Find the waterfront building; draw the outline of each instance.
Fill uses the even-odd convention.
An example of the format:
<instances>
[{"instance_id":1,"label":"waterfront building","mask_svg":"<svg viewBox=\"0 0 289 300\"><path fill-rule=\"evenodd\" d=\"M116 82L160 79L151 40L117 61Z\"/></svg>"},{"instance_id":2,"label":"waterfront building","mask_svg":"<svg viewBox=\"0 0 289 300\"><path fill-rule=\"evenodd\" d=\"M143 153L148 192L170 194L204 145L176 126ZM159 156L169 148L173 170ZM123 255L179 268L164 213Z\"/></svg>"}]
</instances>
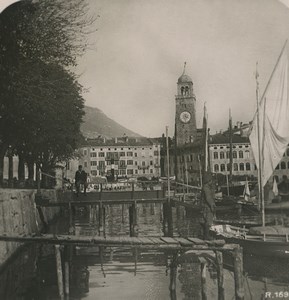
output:
<instances>
[{"instance_id":1,"label":"waterfront building","mask_svg":"<svg viewBox=\"0 0 289 300\"><path fill-rule=\"evenodd\" d=\"M256 179L258 175L254 157L248 135L249 131L249 124L242 125L239 121L233 130L232 139L232 176L255 177ZM211 172L226 175L230 175L230 135L229 130L217 133L209 137L209 159ZM275 169L275 170L269 181L272 181L273 176L275 176L277 182L281 181L283 175L287 175L289 178L289 147L287 147L287 151L284 153L283 157Z\"/></svg>"},{"instance_id":2,"label":"waterfront building","mask_svg":"<svg viewBox=\"0 0 289 300\"><path fill-rule=\"evenodd\" d=\"M111 139L100 137L96 139L89 139L79 148L79 158L68 163L66 167L66 177L72 180L79 165L82 165L85 171L92 176L107 176L115 179L118 178L130 178L145 177L149 179L156 177L160 177L160 144L154 139L139 137L130 138L125 136Z\"/></svg>"}]
</instances>

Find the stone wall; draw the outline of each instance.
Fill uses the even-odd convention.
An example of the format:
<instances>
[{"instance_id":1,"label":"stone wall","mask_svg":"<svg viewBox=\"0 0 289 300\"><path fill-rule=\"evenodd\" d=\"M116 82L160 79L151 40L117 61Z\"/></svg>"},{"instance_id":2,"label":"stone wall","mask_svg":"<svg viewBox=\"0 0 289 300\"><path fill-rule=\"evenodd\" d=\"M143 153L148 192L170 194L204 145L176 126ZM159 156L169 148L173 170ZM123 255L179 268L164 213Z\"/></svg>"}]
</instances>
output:
<instances>
[{"instance_id":1,"label":"stone wall","mask_svg":"<svg viewBox=\"0 0 289 300\"><path fill-rule=\"evenodd\" d=\"M36 192L35 190L0 189L0 234L27 234L39 232L42 228L42 223L40 219L39 214L34 201ZM21 245L21 243L9 242L0 242L0 264L6 261ZM59 208L42 208L45 220L48 224L59 212ZM51 202L57 202L57 190L42 190L41 194L45 197L49 198Z\"/></svg>"}]
</instances>

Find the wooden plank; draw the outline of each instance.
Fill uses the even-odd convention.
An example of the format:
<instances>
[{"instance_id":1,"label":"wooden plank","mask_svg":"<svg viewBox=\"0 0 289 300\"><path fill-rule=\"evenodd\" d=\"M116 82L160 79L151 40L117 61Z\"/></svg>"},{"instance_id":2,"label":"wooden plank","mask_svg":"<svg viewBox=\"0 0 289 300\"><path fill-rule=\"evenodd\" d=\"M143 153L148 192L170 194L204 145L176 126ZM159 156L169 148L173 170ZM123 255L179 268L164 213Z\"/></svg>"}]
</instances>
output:
<instances>
[{"instance_id":1,"label":"wooden plank","mask_svg":"<svg viewBox=\"0 0 289 300\"><path fill-rule=\"evenodd\" d=\"M148 238L156 245L163 244L167 244L165 242L160 239L162 238L150 237Z\"/></svg>"},{"instance_id":2,"label":"wooden plank","mask_svg":"<svg viewBox=\"0 0 289 300\"><path fill-rule=\"evenodd\" d=\"M198 238L192 237L188 237L187 239L197 245L206 245L206 242L205 241Z\"/></svg>"},{"instance_id":3,"label":"wooden plank","mask_svg":"<svg viewBox=\"0 0 289 300\"><path fill-rule=\"evenodd\" d=\"M142 243L144 245L153 245L154 243L150 238L142 237L138 237L138 238Z\"/></svg>"},{"instance_id":4,"label":"wooden plank","mask_svg":"<svg viewBox=\"0 0 289 300\"><path fill-rule=\"evenodd\" d=\"M165 243L170 244L179 244L178 241L173 238L169 237L161 237L161 241L162 239Z\"/></svg>"},{"instance_id":5,"label":"wooden plank","mask_svg":"<svg viewBox=\"0 0 289 300\"><path fill-rule=\"evenodd\" d=\"M194 244L194 243L184 238L180 238L180 237L178 238L173 238L176 240L182 245L180 246L187 246L185 247L189 246L193 246Z\"/></svg>"}]
</instances>

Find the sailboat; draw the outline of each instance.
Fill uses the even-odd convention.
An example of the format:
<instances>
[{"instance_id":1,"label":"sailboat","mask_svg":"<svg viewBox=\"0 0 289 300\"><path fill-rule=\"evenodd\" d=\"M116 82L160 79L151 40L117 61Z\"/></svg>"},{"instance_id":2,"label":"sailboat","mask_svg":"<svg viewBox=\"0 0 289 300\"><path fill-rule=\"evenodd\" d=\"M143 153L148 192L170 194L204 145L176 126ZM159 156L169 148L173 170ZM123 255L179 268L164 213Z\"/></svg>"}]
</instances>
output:
<instances>
[{"instance_id":1,"label":"sailboat","mask_svg":"<svg viewBox=\"0 0 289 300\"><path fill-rule=\"evenodd\" d=\"M265 215L264 186L268 181L287 148L289 141L289 67L287 40L279 56L276 64L263 94L259 102L259 93L258 72L256 72L256 89L257 111L254 117L251 128L251 132L249 137L256 164L258 171L258 180L260 207L262 214L262 226L249 228L250 230L229 225L213 225L210 230L218 237L224 238L227 242L240 244L247 253L258 255L282 257L289 258L289 228L281 226L265 226ZM276 183L272 185L276 194Z\"/></svg>"}]
</instances>

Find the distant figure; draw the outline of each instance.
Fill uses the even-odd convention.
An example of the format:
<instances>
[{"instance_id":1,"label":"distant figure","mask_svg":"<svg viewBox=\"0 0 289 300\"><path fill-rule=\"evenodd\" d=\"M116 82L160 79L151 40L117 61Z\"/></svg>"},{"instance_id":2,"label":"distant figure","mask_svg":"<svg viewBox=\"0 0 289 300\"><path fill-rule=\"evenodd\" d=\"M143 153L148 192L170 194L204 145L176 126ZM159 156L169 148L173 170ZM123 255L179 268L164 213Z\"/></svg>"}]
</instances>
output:
<instances>
[{"instance_id":1,"label":"distant figure","mask_svg":"<svg viewBox=\"0 0 289 300\"><path fill-rule=\"evenodd\" d=\"M84 194L86 197L87 180L87 173L82 169L82 165L79 165L78 169L75 174L75 178L76 192L77 197L79 194L81 185L83 185L84 189Z\"/></svg>"},{"instance_id":2,"label":"distant figure","mask_svg":"<svg viewBox=\"0 0 289 300\"><path fill-rule=\"evenodd\" d=\"M213 221L215 217L215 195L212 177L210 173L205 173L203 177L202 198L202 208L203 218L204 236L205 240L210 238L209 231L210 227L213 223Z\"/></svg>"},{"instance_id":3,"label":"distant figure","mask_svg":"<svg viewBox=\"0 0 289 300\"><path fill-rule=\"evenodd\" d=\"M281 201L288 201L289 199L289 184L288 179L286 175L283 175L282 177L282 181L278 186L279 194L281 197Z\"/></svg>"}]
</instances>

